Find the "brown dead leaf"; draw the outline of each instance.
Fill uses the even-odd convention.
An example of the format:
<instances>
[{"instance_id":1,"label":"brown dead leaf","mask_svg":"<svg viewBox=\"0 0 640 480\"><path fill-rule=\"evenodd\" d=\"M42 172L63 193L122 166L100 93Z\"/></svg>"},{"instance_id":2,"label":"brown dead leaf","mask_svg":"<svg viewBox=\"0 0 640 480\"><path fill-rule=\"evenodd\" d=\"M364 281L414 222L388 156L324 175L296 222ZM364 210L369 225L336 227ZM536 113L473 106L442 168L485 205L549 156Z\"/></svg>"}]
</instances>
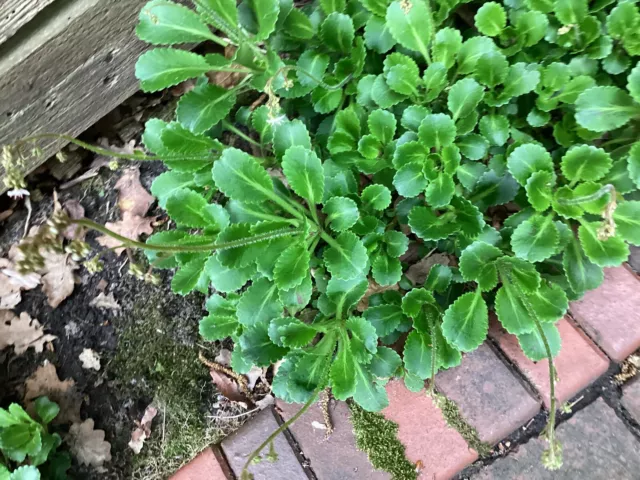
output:
<instances>
[{"instance_id":1,"label":"brown dead leaf","mask_svg":"<svg viewBox=\"0 0 640 480\"><path fill-rule=\"evenodd\" d=\"M71 451L80 464L96 467L102 467L104 463L111 460L111 444L105 440L105 434L104 430L95 429L95 427L93 419L88 419L81 423L74 423L70 428L69 433L65 440L69 446Z\"/></svg>"},{"instance_id":2,"label":"brown dead leaf","mask_svg":"<svg viewBox=\"0 0 640 480\"><path fill-rule=\"evenodd\" d=\"M69 199L64 203L63 208L69 217L74 220L78 220L84 218L85 211L80 202L74 199ZM63 235L67 240L84 240L87 230L78 225L71 225L64 230Z\"/></svg>"},{"instance_id":3,"label":"brown dead leaf","mask_svg":"<svg viewBox=\"0 0 640 480\"><path fill-rule=\"evenodd\" d=\"M13 209L10 209L0 212L0 222L2 222L9 218L14 212L14 210Z\"/></svg>"},{"instance_id":4,"label":"brown dead leaf","mask_svg":"<svg viewBox=\"0 0 640 480\"><path fill-rule=\"evenodd\" d=\"M373 279L369 279L369 285L367 290L362 298L358 303L356 307L357 311L364 312L368 308L369 304L369 297L377 293L381 293L388 290L399 290L399 285L395 284L388 286L381 286L377 284Z\"/></svg>"},{"instance_id":5,"label":"brown dead leaf","mask_svg":"<svg viewBox=\"0 0 640 480\"><path fill-rule=\"evenodd\" d=\"M140 173L138 168L131 168L126 170L115 185L115 189L119 191L119 198L118 205L123 213L128 212L135 216L143 217L156 199L146 191L140 182Z\"/></svg>"},{"instance_id":6,"label":"brown dead leaf","mask_svg":"<svg viewBox=\"0 0 640 480\"><path fill-rule=\"evenodd\" d=\"M118 311L122 308L120 306L114 297L113 293L106 294L102 292L92 300L88 305L98 308Z\"/></svg>"},{"instance_id":7,"label":"brown dead leaf","mask_svg":"<svg viewBox=\"0 0 640 480\"><path fill-rule=\"evenodd\" d=\"M423 258L418 262L410 266L406 273L407 278L415 285L423 285L432 266L438 264L448 266L450 262L449 258L446 254L440 253L435 253L431 255Z\"/></svg>"},{"instance_id":8,"label":"brown dead leaf","mask_svg":"<svg viewBox=\"0 0 640 480\"><path fill-rule=\"evenodd\" d=\"M60 408L60 414L53 420L53 424L76 423L80 422L80 411L82 400L76 389L74 379L68 379L62 382L59 378L55 367L52 363L47 362L36 370L25 382L25 387L24 402L29 413L35 415L35 409L34 402L38 397L45 396L58 404Z\"/></svg>"},{"instance_id":9,"label":"brown dead leaf","mask_svg":"<svg viewBox=\"0 0 640 480\"><path fill-rule=\"evenodd\" d=\"M14 350L17 355L24 353L29 347L33 347L37 353L42 352L45 343L57 339L56 336L44 333L44 329L40 323L35 319L31 319L28 313L22 312L18 318L11 310L0 310L0 350L12 345L14 346Z\"/></svg>"},{"instance_id":10,"label":"brown dead leaf","mask_svg":"<svg viewBox=\"0 0 640 480\"><path fill-rule=\"evenodd\" d=\"M216 386L222 395L232 401L247 402L247 397L242 393L239 385L235 380L221 372L212 369L210 372L213 382Z\"/></svg>"},{"instance_id":11,"label":"brown dead leaf","mask_svg":"<svg viewBox=\"0 0 640 480\"><path fill-rule=\"evenodd\" d=\"M25 290L31 290L40 284L40 274L32 273L24 275L19 273L10 259L0 258L0 310L11 309L20 303L21 299L21 292Z\"/></svg>"},{"instance_id":12,"label":"brown dead leaf","mask_svg":"<svg viewBox=\"0 0 640 480\"><path fill-rule=\"evenodd\" d=\"M44 269L40 272L42 275L42 290L46 294L49 305L54 309L73 292L75 285L75 275L73 272L78 269L77 265L71 258L69 254L50 251L44 252L45 264Z\"/></svg>"},{"instance_id":13,"label":"brown dead leaf","mask_svg":"<svg viewBox=\"0 0 640 480\"><path fill-rule=\"evenodd\" d=\"M130 442L127 445L133 450L135 454L139 454L144 445L144 441L151 436L151 426L153 420L157 414L157 409L150 405L145 410L143 417L140 421L136 421L137 427L132 433Z\"/></svg>"},{"instance_id":14,"label":"brown dead leaf","mask_svg":"<svg viewBox=\"0 0 640 480\"><path fill-rule=\"evenodd\" d=\"M142 234L149 235L153 233L152 223L156 220L156 217L142 217L124 211L122 220L115 222L108 222L104 225L109 229L129 239L137 241ZM104 234L96 239L99 244L107 248L114 248L117 255L120 255L124 250L124 248L115 248L123 244L122 242Z\"/></svg>"}]
</instances>

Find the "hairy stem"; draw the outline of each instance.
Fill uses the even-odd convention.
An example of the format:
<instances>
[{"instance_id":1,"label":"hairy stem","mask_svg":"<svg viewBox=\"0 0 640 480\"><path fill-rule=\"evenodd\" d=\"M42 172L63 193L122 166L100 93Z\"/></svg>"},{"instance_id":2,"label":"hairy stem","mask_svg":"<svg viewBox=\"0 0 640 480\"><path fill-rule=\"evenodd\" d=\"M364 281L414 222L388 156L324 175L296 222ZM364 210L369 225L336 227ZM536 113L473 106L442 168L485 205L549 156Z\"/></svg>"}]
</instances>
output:
<instances>
[{"instance_id":1,"label":"hairy stem","mask_svg":"<svg viewBox=\"0 0 640 480\"><path fill-rule=\"evenodd\" d=\"M240 478L243 479L248 478L248 469L254 459L266 447L281 433L297 420L301 416L307 411L316 400L320 390L316 390L311 397L297 413L287 421L284 423L276 430L255 450L251 454L248 458L243 468Z\"/></svg>"},{"instance_id":2,"label":"hairy stem","mask_svg":"<svg viewBox=\"0 0 640 480\"><path fill-rule=\"evenodd\" d=\"M429 323L430 328L431 342L432 346L431 365L431 373L429 389L429 395L433 396L435 392L435 381L437 357L436 331L436 320L434 316L431 316Z\"/></svg>"},{"instance_id":3,"label":"hairy stem","mask_svg":"<svg viewBox=\"0 0 640 480\"><path fill-rule=\"evenodd\" d=\"M258 242L286 236L291 236L303 233L303 229L282 230L256 235L252 237L221 243L213 243L197 245L159 245L149 244L133 240L123 236L115 232L100 224L88 219L82 219L78 220L72 220L72 223L100 232L122 242L125 247L172 253L197 252L206 252L236 248Z\"/></svg>"},{"instance_id":4,"label":"hairy stem","mask_svg":"<svg viewBox=\"0 0 640 480\"><path fill-rule=\"evenodd\" d=\"M156 156L148 155L143 152L138 152L131 154L119 152L87 143L67 135L46 133L25 138L16 143L16 146L29 142L45 139L54 139L63 140L78 146L84 149L100 155L135 161L149 161L172 160L196 160L211 161L213 157L209 154L203 155L186 155L164 156L160 157Z\"/></svg>"},{"instance_id":5,"label":"hairy stem","mask_svg":"<svg viewBox=\"0 0 640 480\"><path fill-rule=\"evenodd\" d=\"M222 123L223 128L234 134L249 143L260 148L262 147L260 143L257 142L226 120L223 120Z\"/></svg>"}]
</instances>

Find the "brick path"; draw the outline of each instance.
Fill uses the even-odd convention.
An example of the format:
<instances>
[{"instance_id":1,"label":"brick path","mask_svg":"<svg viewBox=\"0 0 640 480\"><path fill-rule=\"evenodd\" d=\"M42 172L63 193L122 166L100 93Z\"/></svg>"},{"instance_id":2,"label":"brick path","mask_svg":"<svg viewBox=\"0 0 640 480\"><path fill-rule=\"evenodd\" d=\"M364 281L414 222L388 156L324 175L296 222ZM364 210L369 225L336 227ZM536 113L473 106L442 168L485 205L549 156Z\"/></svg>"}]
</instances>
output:
<instances>
[{"instance_id":1,"label":"brick path","mask_svg":"<svg viewBox=\"0 0 640 480\"><path fill-rule=\"evenodd\" d=\"M494 446L495 460L485 467L479 466L464 470L479 458L458 431L448 426L440 410L424 392L412 393L399 381L392 381L386 386L391 404L381 413L398 424L398 438L405 445L407 459L421 468L419 479L424 480L446 480L466 471L461 478L476 480L606 479L640 480L640 377L623 386L619 409L613 410L611 398L606 402L592 391L576 405L577 412L558 426L558 437L564 448L564 467L558 472L549 472L542 467L539 457L546 443L537 436L546 416L541 410L548 409L547 361L532 362L523 356L515 339L494 322L490 329L489 340L475 352L465 355L460 366L437 374L436 389L456 403L466 422L476 429L480 440ZM619 363L640 347L640 279L626 266L606 270L603 286L570 305L570 313L558 324L563 347L555 362L558 374L557 397L561 403L582 398L585 389L612 371L611 363ZM255 480L292 480L314 478L321 480L390 479L391 474L373 469L364 453L357 450L346 404L340 402L331 406L336 430L327 442L319 409L314 406L273 443L278 456L275 462L264 459L250 467ZM174 476L173 480L226 480L239 475L248 454L299 407L278 403L276 409L263 411L217 447L206 451ZM527 433L530 424L538 429L533 436Z\"/></svg>"}]
</instances>

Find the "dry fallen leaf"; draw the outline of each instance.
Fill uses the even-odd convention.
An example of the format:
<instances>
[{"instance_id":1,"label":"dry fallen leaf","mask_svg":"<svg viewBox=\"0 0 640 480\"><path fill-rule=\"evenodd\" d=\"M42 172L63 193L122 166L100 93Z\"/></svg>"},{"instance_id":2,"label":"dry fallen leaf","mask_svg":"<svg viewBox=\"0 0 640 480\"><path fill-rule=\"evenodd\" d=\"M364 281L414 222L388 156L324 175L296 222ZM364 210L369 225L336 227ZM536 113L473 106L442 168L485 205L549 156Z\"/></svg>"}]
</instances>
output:
<instances>
[{"instance_id":1,"label":"dry fallen leaf","mask_svg":"<svg viewBox=\"0 0 640 480\"><path fill-rule=\"evenodd\" d=\"M84 218L85 211L80 202L74 199L69 199L64 203L63 208L72 220L78 220ZM69 240L84 240L87 230L78 225L71 225L63 231L63 236Z\"/></svg>"},{"instance_id":2,"label":"dry fallen leaf","mask_svg":"<svg viewBox=\"0 0 640 480\"><path fill-rule=\"evenodd\" d=\"M250 370L245 375L247 378L247 387L251 392L254 388L257 381L262 377L264 373L263 368L255 366L252 366Z\"/></svg>"},{"instance_id":3,"label":"dry fallen leaf","mask_svg":"<svg viewBox=\"0 0 640 480\"><path fill-rule=\"evenodd\" d=\"M103 309L108 309L116 311L119 311L121 308L117 301L115 299L112 292L107 295L105 295L102 291L98 296L93 299L89 304L91 306Z\"/></svg>"},{"instance_id":4,"label":"dry fallen leaf","mask_svg":"<svg viewBox=\"0 0 640 480\"><path fill-rule=\"evenodd\" d=\"M60 382L55 366L48 362L36 370L25 382L25 388L24 401L28 412L33 415L35 413L34 402L38 397L45 396L58 404L60 408L60 412L53 422L55 424L74 423L80 422L80 410L82 400L75 387L75 382L72 378Z\"/></svg>"},{"instance_id":5,"label":"dry fallen leaf","mask_svg":"<svg viewBox=\"0 0 640 480\"><path fill-rule=\"evenodd\" d=\"M138 240L141 234L149 235L153 233L152 223L156 220L156 217L143 217L126 212L123 212L122 220L115 222L108 222L104 225L109 229L131 240ZM97 242L104 247L109 248L114 248L116 254L119 255L124 251L124 248L115 248L121 245L122 242L106 235L96 238Z\"/></svg>"},{"instance_id":6,"label":"dry fallen leaf","mask_svg":"<svg viewBox=\"0 0 640 480\"><path fill-rule=\"evenodd\" d=\"M445 254L439 253L435 253L431 255L423 258L418 262L410 266L406 273L407 278L415 285L422 285L426 281L429 271L433 265L438 264L448 266L450 262L449 257Z\"/></svg>"},{"instance_id":7,"label":"dry fallen leaf","mask_svg":"<svg viewBox=\"0 0 640 480\"><path fill-rule=\"evenodd\" d=\"M225 366L229 366L231 363L232 356L232 352L226 348L222 348L218 354L215 358L215 362L221 365Z\"/></svg>"},{"instance_id":8,"label":"dry fallen leaf","mask_svg":"<svg viewBox=\"0 0 640 480\"><path fill-rule=\"evenodd\" d=\"M57 339L55 335L45 334L42 325L35 319L31 319L28 313L22 312L18 318L11 310L0 310L0 350L13 345L17 355L24 353L29 347L33 347L37 353L42 352L45 343Z\"/></svg>"},{"instance_id":9,"label":"dry fallen leaf","mask_svg":"<svg viewBox=\"0 0 640 480\"><path fill-rule=\"evenodd\" d=\"M146 439L150 437L152 421L157 414L157 409L150 405L145 410L143 417L140 422L136 421L137 427L132 433L130 442L127 445L133 450L135 454L139 454L143 446Z\"/></svg>"},{"instance_id":10,"label":"dry fallen leaf","mask_svg":"<svg viewBox=\"0 0 640 480\"><path fill-rule=\"evenodd\" d=\"M100 356L96 352L91 349L85 348L81 354L79 355L79 359L82 363L82 368L87 369L93 369L99 371L101 367L100 360Z\"/></svg>"},{"instance_id":11,"label":"dry fallen leaf","mask_svg":"<svg viewBox=\"0 0 640 480\"><path fill-rule=\"evenodd\" d=\"M154 217L144 217L151 205L155 200L153 196L148 193L140 183L140 174L139 169L133 168L126 170L115 186L119 193L119 197L118 204L122 213L122 219L116 222L108 222L105 226L111 230L127 238L137 241L142 234L150 235L153 231L152 223L157 219ZM107 248L115 248L123 243L105 235L97 238L98 243ZM115 251L118 256L124 251L124 248L116 248Z\"/></svg>"},{"instance_id":12,"label":"dry fallen leaf","mask_svg":"<svg viewBox=\"0 0 640 480\"><path fill-rule=\"evenodd\" d=\"M357 311L364 312L368 308L369 304L369 297L374 294L381 293L388 290L399 290L399 285L395 284L388 286L381 286L377 284L373 279L369 279L369 285L367 290L364 295L358 303L356 307Z\"/></svg>"},{"instance_id":13,"label":"dry fallen leaf","mask_svg":"<svg viewBox=\"0 0 640 480\"><path fill-rule=\"evenodd\" d=\"M42 290L46 294L49 305L54 309L73 292L75 285L75 275L73 272L78 269L77 264L71 259L69 254L55 252L47 250L44 254L45 262L45 267L41 270L42 278Z\"/></svg>"},{"instance_id":14,"label":"dry fallen leaf","mask_svg":"<svg viewBox=\"0 0 640 480\"><path fill-rule=\"evenodd\" d=\"M102 467L103 464L111 460L111 444L105 440L105 434L104 430L95 429L93 419L88 419L81 423L74 423L70 428L69 433L66 439L71 451L80 464L96 467Z\"/></svg>"},{"instance_id":15,"label":"dry fallen leaf","mask_svg":"<svg viewBox=\"0 0 640 480\"><path fill-rule=\"evenodd\" d=\"M238 383L233 379L221 372L211 369L210 372L213 382L222 395L232 401L244 402L248 401L246 397L241 391Z\"/></svg>"},{"instance_id":16,"label":"dry fallen leaf","mask_svg":"<svg viewBox=\"0 0 640 480\"><path fill-rule=\"evenodd\" d=\"M24 275L19 273L15 267L14 262L9 259L4 258L0 258L0 310L11 309L20 303L21 299L21 292L25 290L31 290L40 284L40 275L33 273Z\"/></svg>"},{"instance_id":17,"label":"dry fallen leaf","mask_svg":"<svg viewBox=\"0 0 640 480\"><path fill-rule=\"evenodd\" d=\"M128 168L120 178L115 185L115 189L119 191L119 196L118 205L123 213L127 212L141 217L145 215L155 200L153 196L146 191L140 182L140 173L138 168Z\"/></svg>"}]
</instances>

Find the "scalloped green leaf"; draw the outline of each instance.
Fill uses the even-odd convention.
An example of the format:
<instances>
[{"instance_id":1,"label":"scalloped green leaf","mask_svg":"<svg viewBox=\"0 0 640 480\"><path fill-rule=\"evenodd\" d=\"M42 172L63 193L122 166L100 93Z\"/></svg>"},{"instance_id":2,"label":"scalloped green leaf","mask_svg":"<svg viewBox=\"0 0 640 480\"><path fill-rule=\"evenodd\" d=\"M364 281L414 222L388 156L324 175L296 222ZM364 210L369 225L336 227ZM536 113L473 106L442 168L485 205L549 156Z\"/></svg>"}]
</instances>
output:
<instances>
[{"instance_id":1,"label":"scalloped green leaf","mask_svg":"<svg viewBox=\"0 0 640 480\"><path fill-rule=\"evenodd\" d=\"M495 2L485 2L478 10L474 18L474 22L476 27L480 33L491 37L499 35L503 31L506 26L506 13L503 7L499 4Z\"/></svg>"},{"instance_id":2,"label":"scalloped green leaf","mask_svg":"<svg viewBox=\"0 0 640 480\"><path fill-rule=\"evenodd\" d=\"M246 153L234 148L226 148L220 159L213 164L213 178L216 185L228 198L248 203L259 203L272 199L274 195L272 181L266 170L252 157Z\"/></svg>"},{"instance_id":3,"label":"scalloped green leaf","mask_svg":"<svg viewBox=\"0 0 640 480\"><path fill-rule=\"evenodd\" d=\"M462 45L462 34L457 30L446 26L445 28L439 29L434 38L431 49L432 49L432 58L433 62L439 62L447 69L452 67L455 62L458 53Z\"/></svg>"},{"instance_id":4,"label":"scalloped green leaf","mask_svg":"<svg viewBox=\"0 0 640 480\"><path fill-rule=\"evenodd\" d=\"M481 118L479 122L479 126L480 132L484 138L488 140L491 145L498 146L503 146L508 140L510 136L510 125L508 119L502 115L493 114L491 115L487 115Z\"/></svg>"},{"instance_id":5,"label":"scalloped green leaf","mask_svg":"<svg viewBox=\"0 0 640 480\"><path fill-rule=\"evenodd\" d=\"M217 85L207 84L197 86L191 91L183 95L179 101L176 111L177 120L186 128L196 134L201 134L206 132L222 120L227 117L236 102L236 95L232 90L228 90Z\"/></svg>"},{"instance_id":6,"label":"scalloped green leaf","mask_svg":"<svg viewBox=\"0 0 640 480\"><path fill-rule=\"evenodd\" d=\"M492 262L503 255L502 251L498 248L481 241L476 241L463 250L460 258L459 269L464 279L468 281L476 281L480 289L487 292L496 286L498 281L496 267Z\"/></svg>"},{"instance_id":7,"label":"scalloped green leaf","mask_svg":"<svg viewBox=\"0 0 640 480\"><path fill-rule=\"evenodd\" d=\"M396 284L400 281L402 274L402 267L400 262L397 258L391 257L385 254L379 254L376 258L372 265L372 274L375 281L382 286L388 286Z\"/></svg>"},{"instance_id":8,"label":"scalloped green leaf","mask_svg":"<svg viewBox=\"0 0 640 480\"><path fill-rule=\"evenodd\" d=\"M358 276L366 269L368 260L367 250L359 238L353 233L348 231L342 233L334 239L324 253L324 258L327 270L334 276L340 279L349 280Z\"/></svg>"},{"instance_id":9,"label":"scalloped green leaf","mask_svg":"<svg viewBox=\"0 0 640 480\"><path fill-rule=\"evenodd\" d=\"M518 225L511 237L511 246L516 256L525 260L532 262L539 262L545 260L555 254L559 240L559 233L551 215L546 216L536 215L526 220Z\"/></svg>"},{"instance_id":10,"label":"scalloped green leaf","mask_svg":"<svg viewBox=\"0 0 640 480\"><path fill-rule=\"evenodd\" d=\"M450 87L448 96L447 105L452 114L454 122L460 118L464 118L473 112L482 100L484 96L484 88L472 78L468 77L458 81Z\"/></svg>"},{"instance_id":11,"label":"scalloped green leaf","mask_svg":"<svg viewBox=\"0 0 640 480\"><path fill-rule=\"evenodd\" d=\"M135 71L136 78L140 81L141 89L148 93L158 91L178 84L186 80L197 77L213 69L203 56L188 51L170 48L157 48L144 53L139 58L136 64Z\"/></svg>"},{"instance_id":12,"label":"scalloped green leaf","mask_svg":"<svg viewBox=\"0 0 640 480\"><path fill-rule=\"evenodd\" d=\"M405 197L415 197L421 193L426 187L428 182L425 176L424 176L422 164L417 162L413 162L404 165L398 169L393 179L393 184L399 194Z\"/></svg>"},{"instance_id":13,"label":"scalloped green leaf","mask_svg":"<svg viewBox=\"0 0 640 480\"><path fill-rule=\"evenodd\" d=\"M388 26L383 18L373 15L367 20L364 31L364 38L365 44L369 49L381 54L385 54L396 45L396 41L392 35Z\"/></svg>"},{"instance_id":14,"label":"scalloped green leaf","mask_svg":"<svg viewBox=\"0 0 640 480\"><path fill-rule=\"evenodd\" d=\"M414 207L409 214L409 225L412 231L420 238L424 240L438 240L446 238L457 231L459 226L444 216L436 216L431 209L424 207Z\"/></svg>"},{"instance_id":15,"label":"scalloped green leaf","mask_svg":"<svg viewBox=\"0 0 640 480\"><path fill-rule=\"evenodd\" d=\"M528 201L535 210L542 212L550 207L553 195L553 189L556 183L556 175L552 172L544 170L532 173L525 185L526 192Z\"/></svg>"},{"instance_id":16,"label":"scalloped green leaf","mask_svg":"<svg viewBox=\"0 0 640 480\"><path fill-rule=\"evenodd\" d=\"M621 265L629 256L629 248L622 238L615 236L604 239L600 239L598 233L602 226L600 222L590 222L582 221L578 231L580 241L586 255L592 262L601 267L612 267Z\"/></svg>"},{"instance_id":17,"label":"scalloped green leaf","mask_svg":"<svg viewBox=\"0 0 640 480\"><path fill-rule=\"evenodd\" d=\"M237 305L237 317L239 322L244 326L248 327L260 324L267 324L271 319L281 317L283 310L283 306L279 299L277 286L266 278L262 278L253 282L251 286L244 292Z\"/></svg>"},{"instance_id":18,"label":"scalloped green leaf","mask_svg":"<svg viewBox=\"0 0 640 480\"><path fill-rule=\"evenodd\" d=\"M486 338L488 331L488 308L483 298L480 289L475 292L467 292L456 299L446 310L443 318L442 329L443 334L446 339L451 345L464 352L469 352L475 350Z\"/></svg>"},{"instance_id":19,"label":"scalloped green leaf","mask_svg":"<svg viewBox=\"0 0 640 480\"><path fill-rule=\"evenodd\" d=\"M566 179L570 181L577 181L581 180L592 181L597 181L606 175L612 167L612 160L609 154L603 149L588 145L577 145L570 148L562 158L561 163L562 172Z\"/></svg>"},{"instance_id":20,"label":"scalloped green leaf","mask_svg":"<svg viewBox=\"0 0 640 480\"><path fill-rule=\"evenodd\" d=\"M618 205L614 212L613 216L616 226L617 233L626 241L634 245L640 245L640 201L626 201Z\"/></svg>"},{"instance_id":21,"label":"scalloped green leaf","mask_svg":"<svg viewBox=\"0 0 640 480\"><path fill-rule=\"evenodd\" d=\"M321 203L324 192L324 171L320 158L311 150L298 145L288 148L283 157L282 164L283 171L293 191L300 196L308 201L310 205Z\"/></svg>"},{"instance_id":22,"label":"scalloped green leaf","mask_svg":"<svg viewBox=\"0 0 640 480\"><path fill-rule=\"evenodd\" d=\"M563 255L563 268L571 289L579 294L597 288L604 281L604 274L603 269L594 263L586 256L578 239L572 236L565 249Z\"/></svg>"},{"instance_id":23,"label":"scalloped green leaf","mask_svg":"<svg viewBox=\"0 0 640 480\"><path fill-rule=\"evenodd\" d=\"M346 197L335 196L329 199L325 204L322 211L327 215L326 220L333 231L340 232L349 229L359 220L359 211L357 205L354 200Z\"/></svg>"},{"instance_id":24,"label":"scalloped green leaf","mask_svg":"<svg viewBox=\"0 0 640 480\"><path fill-rule=\"evenodd\" d=\"M212 39L213 35L207 26L196 12L184 6L165 0L155 0L146 4L140 11L139 22L136 28L136 36L147 43L158 45L169 45L192 42L197 43Z\"/></svg>"},{"instance_id":25,"label":"scalloped green leaf","mask_svg":"<svg viewBox=\"0 0 640 480\"><path fill-rule=\"evenodd\" d=\"M414 329L408 336L404 347L403 356L405 367L408 371L422 379L431 377L432 353L432 344L430 336Z\"/></svg>"},{"instance_id":26,"label":"scalloped green leaf","mask_svg":"<svg viewBox=\"0 0 640 480\"><path fill-rule=\"evenodd\" d=\"M640 106L634 102L632 97L627 93L621 89L613 86L600 86L593 87L581 93L576 100L576 113L575 117L578 124L584 128L597 132L603 132L616 129L626 124L634 117L640 115Z\"/></svg>"},{"instance_id":27,"label":"scalloped green leaf","mask_svg":"<svg viewBox=\"0 0 640 480\"><path fill-rule=\"evenodd\" d=\"M310 263L310 254L306 247L303 243L294 243L281 253L275 265L273 277L275 284L282 290L288 290L296 287L302 283L309 273Z\"/></svg>"},{"instance_id":28,"label":"scalloped green leaf","mask_svg":"<svg viewBox=\"0 0 640 480\"><path fill-rule=\"evenodd\" d=\"M452 118L445 114L437 113L439 114L428 114L423 120L420 125L418 134L421 141L425 147L430 148L434 147L438 150L445 146L451 145L455 139L456 135L456 129L455 124Z\"/></svg>"},{"instance_id":29,"label":"scalloped green leaf","mask_svg":"<svg viewBox=\"0 0 640 480\"><path fill-rule=\"evenodd\" d=\"M392 2L389 6L386 13L386 21L391 33L397 42L407 49L416 51L421 53L425 58L429 58L428 47L433 27L431 17L428 8L422 0L409 0L404 2L396 1Z\"/></svg>"},{"instance_id":30,"label":"scalloped green leaf","mask_svg":"<svg viewBox=\"0 0 640 480\"><path fill-rule=\"evenodd\" d=\"M361 199L363 204L366 208L370 208L374 210L385 210L391 203L391 193L386 186L378 184L371 184L364 189L361 194Z\"/></svg>"},{"instance_id":31,"label":"scalloped green leaf","mask_svg":"<svg viewBox=\"0 0 640 480\"><path fill-rule=\"evenodd\" d=\"M535 362L547 359L547 351L545 345L539 332L537 330L530 333L518 335L518 340L521 347L527 358ZM561 338L557 327L551 323L546 323L541 325L547 343L553 357L557 356L560 351L561 345Z\"/></svg>"},{"instance_id":32,"label":"scalloped green leaf","mask_svg":"<svg viewBox=\"0 0 640 480\"><path fill-rule=\"evenodd\" d=\"M529 178L534 172L541 171L553 171L553 162L551 156L544 147L536 144L526 144L518 147L512 151L507 160L507 166L510 172L520 185L525 186Z\"/></svg>"},{"instance_id":33,"label":"scalloped green leaf","mask_svg":"<svg viewBox=\"0 0 640 480\"><path fill-rule=\"evenodd\" d=\"M334 12L327 16L321 26L320 32L320 36L324 45L333 51L344 53L349 53L352 49L355 36L355 31L352 19L347 15L342 13Z\"/></svg>"},{"instance_id":34,"label":"scalloped green leaf","mask_svg":"<svg viewBox=\"0 0 640 480\"><path fill-rule=\"evenodd\" d=\"M355 393L356 385L357 381L356 376L356 365L355 358L351 351L351 345L345 334L339 337L337 354L331 366L330 375L332 389L332 393L338 400L346 400Z\"/></svg>"}]
</instances>

